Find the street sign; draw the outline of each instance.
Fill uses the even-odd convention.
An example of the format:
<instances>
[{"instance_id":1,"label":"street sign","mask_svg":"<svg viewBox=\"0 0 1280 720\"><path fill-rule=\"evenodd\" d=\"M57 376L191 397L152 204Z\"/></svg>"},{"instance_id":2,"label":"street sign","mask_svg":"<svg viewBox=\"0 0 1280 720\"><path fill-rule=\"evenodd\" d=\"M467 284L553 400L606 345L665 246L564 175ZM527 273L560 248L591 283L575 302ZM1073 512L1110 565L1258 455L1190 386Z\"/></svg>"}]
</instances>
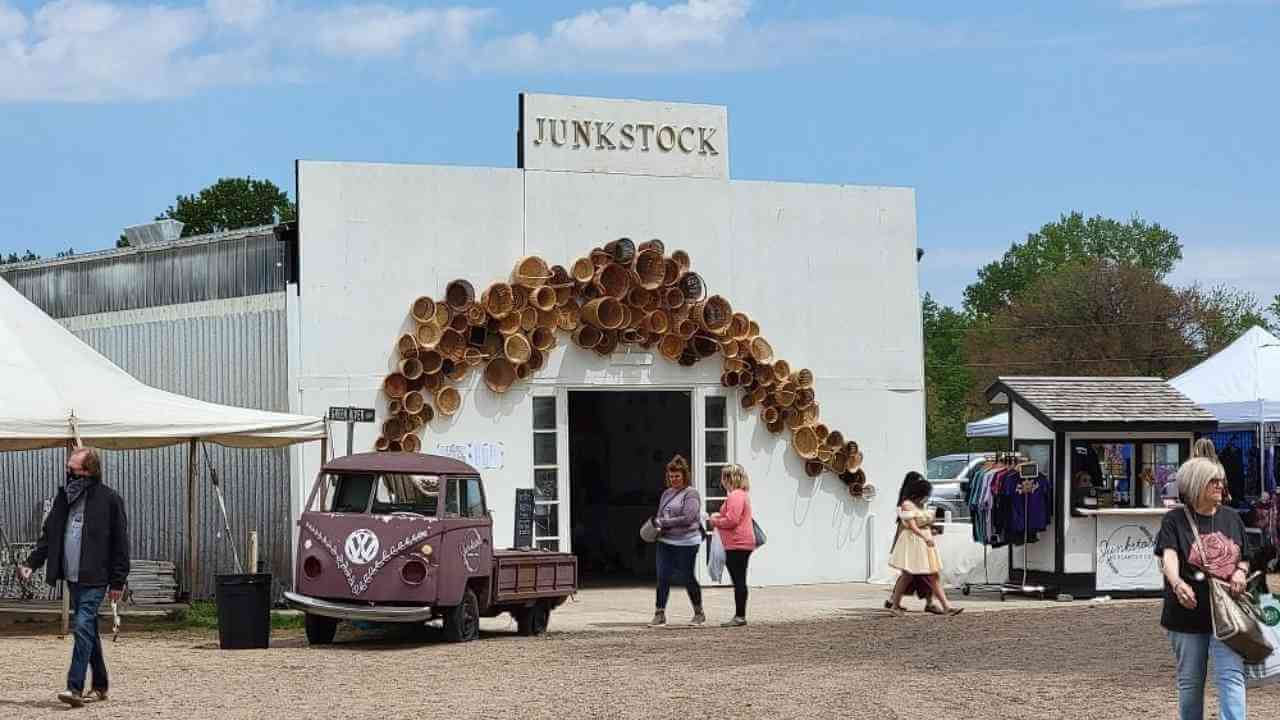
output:
<instances>
[{"instance_id":1,"label":"street sign","mask_svg":"<svg viewBox=\"0 0 1280 720\"><path fill-rule=\"evenodd\" d=\"M366 423L372 423L375 419L375 410L372 408L364 408L331 406L328 411L328 419L332 421L353 423L357 422Z\"/></svg>"}]
</instances>

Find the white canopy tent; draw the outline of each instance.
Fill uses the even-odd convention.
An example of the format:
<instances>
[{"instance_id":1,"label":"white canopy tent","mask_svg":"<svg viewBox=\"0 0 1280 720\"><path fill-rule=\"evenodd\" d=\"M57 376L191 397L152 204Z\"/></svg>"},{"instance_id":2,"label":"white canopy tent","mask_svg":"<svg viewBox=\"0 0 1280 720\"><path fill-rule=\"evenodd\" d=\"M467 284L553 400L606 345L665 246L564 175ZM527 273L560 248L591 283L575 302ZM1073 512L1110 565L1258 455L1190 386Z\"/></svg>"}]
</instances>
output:
<instances>
[{"instance_id":1,"label":"white canopy tent","mask_svg":"<svg viewBox=\"0 0 1280 720\"><path fill-rule=\"evenodd\" d=\"M189 443L187 509L188 528L194 527L194 485L199 441L241 448L270 448L327 438L323 419L215 404L156 389L137 380L60 325L4 281L0 279L0 452L83 445L107 449L139 449ZM188 583L197 570L191 531L187 533Z\"/></svg>"},{"instance_id":2,"label":"white canopy tent","mask_svg":"<svg viewBox=\"0 0 1280 720\"><path fill-rule=\"evenodd\" d=\"M1230 345L1201 363L1169 381L1178 390L1217 417L1221 425L1280 422L1280 339L1260 327L1253 327Z\"/></svg>"},{"instance_id":3,"label":"white canopy tent","mask_svg":"<svg viewBox=\"0 0 1280 720\"><path fill-rule=\"evenodd\" d=\"M1008 437L1008 413L1004 412L966 424L966 434L968 438Z\"/></svg>"}]
</instances>

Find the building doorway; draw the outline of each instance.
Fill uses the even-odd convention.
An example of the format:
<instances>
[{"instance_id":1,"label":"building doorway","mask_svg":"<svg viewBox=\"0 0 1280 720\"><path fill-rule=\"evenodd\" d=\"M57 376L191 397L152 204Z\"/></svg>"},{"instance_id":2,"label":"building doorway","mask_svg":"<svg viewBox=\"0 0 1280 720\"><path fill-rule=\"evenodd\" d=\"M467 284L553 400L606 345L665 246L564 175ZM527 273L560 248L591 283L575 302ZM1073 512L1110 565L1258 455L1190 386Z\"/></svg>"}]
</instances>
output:
<instances>
[{"instance_id":1,"label":"building doorway","mask_svg":"<svg viewBox=\"0 0 1280 720\"><path fill-rule=\"evenodd\" d=\"M692 462L692 393L688 391L571 391L568 395L570 487L570 528L573 552L578 556L581 582L596 585L644 583L654 579L654 547L638 538L639 526L653 514L664 487L665 466L676 453Z\"/></svg>"}]
</instances>

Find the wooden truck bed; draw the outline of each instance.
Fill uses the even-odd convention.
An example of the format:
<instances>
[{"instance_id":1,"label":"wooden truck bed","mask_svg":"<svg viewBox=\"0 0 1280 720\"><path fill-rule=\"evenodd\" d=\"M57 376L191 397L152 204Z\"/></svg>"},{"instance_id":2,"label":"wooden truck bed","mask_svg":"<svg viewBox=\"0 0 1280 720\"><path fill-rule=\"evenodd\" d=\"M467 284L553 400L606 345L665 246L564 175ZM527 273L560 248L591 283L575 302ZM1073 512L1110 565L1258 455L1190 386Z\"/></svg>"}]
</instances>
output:
<instances>
[{"instance_id":1,"label":"wooden truck bed","mask_svg":"<svg viewBox=\"0 0 1280 720\"><path fill-rule=\"evenodd\" d=\"M494 605L500 605L544 598L563 598L577 591L578 569L577 559L573 554L554 552L538 551L499 550L494 552Z\"/></svg>"}]
</instances>

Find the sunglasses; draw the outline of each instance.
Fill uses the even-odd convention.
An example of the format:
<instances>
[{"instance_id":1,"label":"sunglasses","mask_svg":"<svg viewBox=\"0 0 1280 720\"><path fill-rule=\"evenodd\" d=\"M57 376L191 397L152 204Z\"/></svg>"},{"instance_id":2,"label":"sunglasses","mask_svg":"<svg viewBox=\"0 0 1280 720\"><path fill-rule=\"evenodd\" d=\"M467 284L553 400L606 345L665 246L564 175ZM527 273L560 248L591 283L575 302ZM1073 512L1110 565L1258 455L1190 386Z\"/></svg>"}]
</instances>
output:
<instances>
[{"instance_id":1,"label":"sunglasses","mask_svg":"<svg viewBox=\"0 0 1280 720\"><path fill-rule=\"evenodd\" d=\"M1225 479L1216 478L1209 481L1208 484L1210 486L1217 486L1221 487L1225 486Z\"/></svg>"}]
</instances>

